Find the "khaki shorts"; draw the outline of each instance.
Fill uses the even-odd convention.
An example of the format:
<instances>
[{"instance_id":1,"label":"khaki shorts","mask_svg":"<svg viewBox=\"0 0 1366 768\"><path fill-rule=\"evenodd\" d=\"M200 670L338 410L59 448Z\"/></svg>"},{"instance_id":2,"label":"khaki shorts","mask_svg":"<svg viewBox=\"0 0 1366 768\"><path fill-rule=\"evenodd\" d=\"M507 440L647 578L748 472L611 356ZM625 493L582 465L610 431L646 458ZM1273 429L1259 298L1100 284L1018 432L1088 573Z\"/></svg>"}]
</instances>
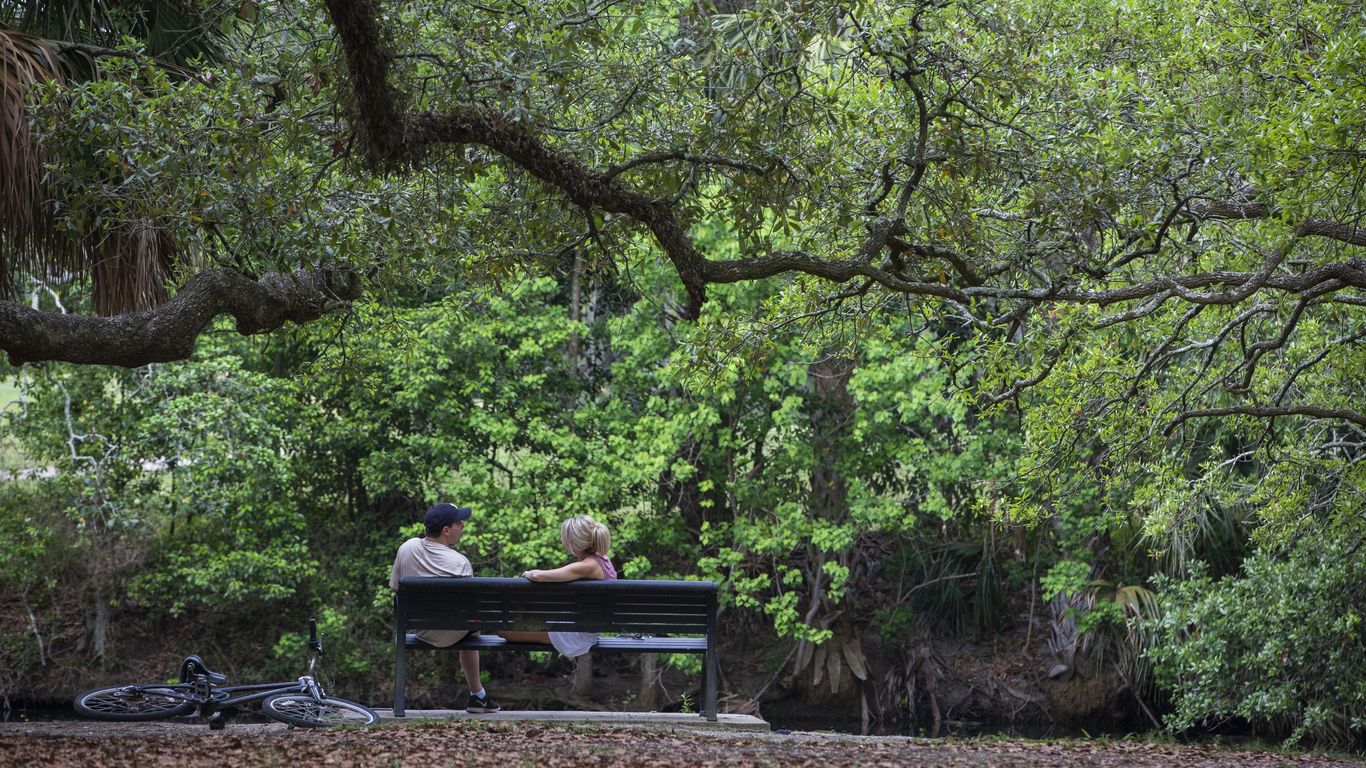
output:
<instances>
[{"instance_id":1,"label":"khaki shorts","mask_svg":"<svg viewBox=\"0 0 1366 768\"><path fill-rule=\"evenodd\" d=\"M437 648L443 648L452 645L470 634L468 630L419 630L412 633L419 639Z\"/></svg>"}]
</instances>

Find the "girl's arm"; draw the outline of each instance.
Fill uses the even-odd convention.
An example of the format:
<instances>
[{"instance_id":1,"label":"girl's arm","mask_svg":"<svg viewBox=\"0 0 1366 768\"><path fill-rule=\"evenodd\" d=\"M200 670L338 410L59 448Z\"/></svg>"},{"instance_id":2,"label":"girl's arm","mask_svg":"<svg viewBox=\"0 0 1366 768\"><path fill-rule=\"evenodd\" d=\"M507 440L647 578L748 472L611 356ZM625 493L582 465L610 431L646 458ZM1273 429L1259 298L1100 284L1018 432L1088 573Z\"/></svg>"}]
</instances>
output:
<instances>
[{"instance_id":1,"label":"girl's arm","mask_svg":"<svg viewBox=\"0 0 1366 768\"><path fill-rule=\"evenodd\" d=\"M593 558L587 558L552 570L531 570L524 572L522 576L533 582L566 582L584 579L603 579L602 567Z\"/></svg>"}]
</instances>

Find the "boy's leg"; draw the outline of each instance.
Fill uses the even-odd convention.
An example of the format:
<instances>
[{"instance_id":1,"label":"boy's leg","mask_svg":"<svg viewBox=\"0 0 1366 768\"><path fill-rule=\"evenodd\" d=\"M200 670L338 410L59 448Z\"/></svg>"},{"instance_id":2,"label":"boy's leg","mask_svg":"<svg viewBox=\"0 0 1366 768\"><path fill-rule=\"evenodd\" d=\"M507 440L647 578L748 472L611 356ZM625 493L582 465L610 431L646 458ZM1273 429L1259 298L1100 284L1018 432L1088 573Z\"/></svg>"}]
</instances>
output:
<instances>
[{"instance_id":1,"label":"boy's leg","mask_svg":"<svg viewBox=\"0 0 1366 768\"><path fill-rule=\"evenodd\" d=\"M460 661L470 692L466 708L467 713L493 713L501 710L501 706L494 702L480 682L480 661L478 651L460 651Z\"/></svg>"},{"instance_id":2,"label":"boy's leg","mask_svg":"<svg viewBox=\"0 0 1366 768\"><path fill-rule=\"evenodd\" d=\"M468 687L471 692L481 691L483 687L480 678L480 661L479 652L474 650L461 650L459 654L459 659Z\"/></svg>"}]
</instances>

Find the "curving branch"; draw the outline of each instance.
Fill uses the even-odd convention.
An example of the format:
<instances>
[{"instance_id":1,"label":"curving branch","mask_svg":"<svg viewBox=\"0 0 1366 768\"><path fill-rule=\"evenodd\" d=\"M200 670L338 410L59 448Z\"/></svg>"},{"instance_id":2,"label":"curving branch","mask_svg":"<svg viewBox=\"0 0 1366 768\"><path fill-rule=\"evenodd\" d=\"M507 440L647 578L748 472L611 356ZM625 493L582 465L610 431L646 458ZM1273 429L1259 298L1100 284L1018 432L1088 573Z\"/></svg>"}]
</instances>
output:
<instances>
[{"instance_id":1,"label":"curving branch","mask_svg":"<svg viewBox=\"0 0 1366 768\"><path fill-rule=\"evenodd\" d=\"M1302 318L1306 309L1313 304L1318 296L1337 288L1332 282L1324 286L1302 294L1294 306L1279 335L1274 339L1259 341L1253 344L1245 350L1242 366L1245 370L1241 382L1229 390L1236 393L1245 393L1251 390L1252 382L1260 360L1268 353L1284 347Z\"/></svg>"},{"instance_id":2,"label":"curving branch","mask_svg":"<svg viewBox=\"0 0 1366 768\"><path fill-rule=\"evenodd\" d=\"M1297 275L1278 273L1285 249L1270 258L1256 274L1216 271L1192 275L1161 276L1148 282L1110 289L1087 290L1064 286L1029 288L983 284L967 258L941 247L905 243L898 238L909 230L900 216L873 220L868 235L848 259L832 259L801 252L782 252L727 261L712 261L701 255L672 206L660 195L652 195L621 182L619 176L630 164L597 171L549 145L528 126L493 114L460 108L442 113L426 111L404 114L400 108L401 98L389 82L389 55L383 41L375 0L326 0L345 51L356 102L354 113L372 163L381 168L415 163L433 145L474 143L487 147L535 177L559 189L578 208L623 214L647 226L678 272L690 299L690 315L696 316L704 302L708 283L727 283L799 272L840 282L858 278L871 279L890 290L970 304L974 298L1095 304L1101 306L1146 299L1167 292L1191 303L1233 304L1266 287L1296 294L1335 279L1344 285L1366 289L1366 260L1356 259L1322 266ZM885 249L898 253L908 250L948 261L963 280L963 288L928 280L908 280L872 265L871 258ZM1188 205L1194 216L1212 219L1266 218L1275 214L1273 207L1259 204L1225 204L1200 201ZM909 160L915 171L923 171L923 135L933 111L919 93L922 128ZM1311 219L1297 231L1300 236L1342 234L1341 226ZM664 152L643 156L649 160L692 159L677 153ZM725 160L730 167L758 170L738 160ZM914 190L920 177L917 172L902 190Z\"/></svg>"},{"instance_id":3,"label":"curving branch","mask_svg":"<svg viewBox=\"0 0 1366 768\"><path fill-rule=\"evenodd\" d=\"M629 170L646 165L670 162L683 162L694 165L703 165L724 167L764 176L778 166L776 164L761 166L755 164L716 155L698 155L682 151L661 151L659 152L647 153L607 169L602 175L603 181L609 181Z\"/></svg>"},{"instance_id":4,"label":"curving branch","mask_svg":"<svg viewBox=\"0 0 1366 768\"><path fill-rule=\"evenodd\" d=\"M1111 282L1118 268L1163 251L1176 224L1219 220L1240 221L1275 219L1283 214L1277 206L1263 202L1227 202L1187 196L1173 180L1172 204L1165 208L1153 237L1132 233L1094 270L1075 264L1055 278L1032 266L1042 261L1029 243L1018 256L1003 255L997 268L987 269L978 256L941 245L914 242L926 227L908 222L909 205L934 161L929 149L932 121L953 119L950 106L972 107L952 92L941 101L918 77L926 71L913 61L914 50L885 52L890 78L908 97L918 120L895 164L883 164L870 199L863 203L867 232L843 253L814 253L792 249L722 261L707 258L689 233L682 208L666 194L624 181L627 171L651 163L682 162L761 174L776 161L766 158L760 163L675 149L648 152L613 166L597 169L556 144L550 132L488 110L404 111L405 96L390 81L391 56L384 39L378 0L325 0L347 59L358 137L373 168L383 172L417 164L430 148L447 145L479 144L558 191L580 210L620 214L647 228L678 274L688 295L687 316L698 317L710 286L800 273L841 284L852 281L859 295L874 284L890 292L935 299L963 309L976 325L1015 326L1030 312L1053 303L1084 304L1109 310L1094 326L1102 327L1141 320L1173 301L1192 307L1182 326L1205 306L1238 306L1270 291L1298 297L1301 308L1318 299L1355 305L1366 301L1349 292L1366 290L1366 258L1355 256L1302 269L1288 257L1301 238L1326 238L1354 246L1366 246L1366 230L1352 223L1309 218L1293 226L1293 234L1254 271L1214 270L1192 274L1175 267L1144 273L1133 282ZM1175 356L1198 348L1207 350L1199 378L1203 377L1221 343L1233 330L1264 311L1261 302L1210 341L1173 351L1179 332L1146 360L1141 377ZM1299 319L1297 311L1278 338L1253 347L1239 372L1250 376L1262 356L1285 346ZM1252 413L1244 411L1188 411L1182 418ZM1051 366L1038 377L1020 381L1016 392L1046 378ZM1019 214L992 210L985 214L1013 222ZM910 170L903 180L892 169L901 165ZM1178 398L1184 403L1194 381Z\"/></svg>"},{"instance_id":5,"label":"curving branch","mask_svg":"<svg viewBox=\"0 0 1366 768\"><path fill-rule=\"evenodd\" d=\"M1169 435L1183 423L1191 419L1233 416L1248 416L1258 418L1275 418L1285 416L1305 416L1310 418L1340 420L1351 422L1366 429L1366 414L1354 410L1338 408L1329 408L1307 405L1275 406L1259 406L1249 405L1195 410L1184 412L1175 417L1165 428L1164 433Z\"/></svg>"},{"instance_id":6,"label":"curving branch","mask_svg":"<svg viewBox=\"0 0 1366 768\"><path fill-rule=\"evenodd\" d=\"M489 148L537 178L559 189L579 208L623 214L647 226L673 265L689 295L689 314L696 318L705 300L704 259L669 204L626 185L617 179L589 169L573 158L550 147L524 125L510 121L499 115L465 110L453 110L446 113L420 112L408 116L402 135L368 136L367 142L382 141L386 148L371 151L372 156L413 160L432 145L476 143ZM329 6L357 2L361 0L329 0Z\"/></svg>"},{"instance_id":7,"label":"curving branch","mask_svg":"<svg viewBox=\"0 0 1366 768\"><path fill-rule=\"evenodd\" d=\"M237 331L244 335L270 332L287 322L304 323L345 307L361 294L360 276L346 268L324 268L287 274L269 273L257 280L230 269L217 269L196 273L167 304L143 312L104 317L65 314L37 310L14 302L0 300L0 346L13 365L48 360L85 364L104 364L131 367L190 358L197 338L220 313L234 317Z\"/></svg>"},{"instance_id":8,"label":"curving branch","mask_svg":"<svg viewBox=\"0 0 1366 768\"><path fill-rule=\"evenodd\" d=\"M992 406L1016 399L1024 391L1041 383L1049 376L1058 363L1067 353L1074 339L1074 334L1070 333L1065 336L1057 349L1051 353L1044 352L1045 361L1043 367L1033 376L1015 381L1005 390L985 397L986 406Z\"/></svg>"},{"instance_id":9,"label":"curving branch","mask_svg":"<svg viewBox=\"0 0 1366 768\"><path fill-rule=\"evenodd\" d=\"M1276 218L1282 213L1277 207L1261 202L1236 203L1204 200L1191 203L1188 210L1197 218L1204 220L1250 220ZM1346 223L1312 217L1306 219L1296 227L1296 235L1300 237L1315 236L1331 239L1358 246L1366 246L1366 228Z\"/></svg>"}]
</instances>

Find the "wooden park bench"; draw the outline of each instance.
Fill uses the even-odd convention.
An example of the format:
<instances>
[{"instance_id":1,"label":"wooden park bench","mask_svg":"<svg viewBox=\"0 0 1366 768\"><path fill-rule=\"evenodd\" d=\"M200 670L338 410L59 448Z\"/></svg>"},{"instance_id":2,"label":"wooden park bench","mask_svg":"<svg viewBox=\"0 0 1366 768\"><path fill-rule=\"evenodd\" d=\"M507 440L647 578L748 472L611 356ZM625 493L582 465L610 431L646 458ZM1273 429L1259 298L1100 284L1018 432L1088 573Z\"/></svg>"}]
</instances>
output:
<instances>
[{"instance_id":1,"label":"wooden park bench","mask_svg":"<svg viewBox=\"0 0 1366 768\"><path fill-rule=\"evenodd\" d=\"M563 583L539 583L521 579L494 578L402 577L395 595L395 687L394 717L405 717L406 652L412 650L553 651L552 645L508 641L494 634L501 630L553 631L617 633L622 636L602 635L593 649L629 653L693 653L705 655L702 694L702 716L713 723L717 718L717 589L714 581L588 580ZM415 637L413 630L478 630L451 646L437 648Z\"/></svg>"}]
</instances>

